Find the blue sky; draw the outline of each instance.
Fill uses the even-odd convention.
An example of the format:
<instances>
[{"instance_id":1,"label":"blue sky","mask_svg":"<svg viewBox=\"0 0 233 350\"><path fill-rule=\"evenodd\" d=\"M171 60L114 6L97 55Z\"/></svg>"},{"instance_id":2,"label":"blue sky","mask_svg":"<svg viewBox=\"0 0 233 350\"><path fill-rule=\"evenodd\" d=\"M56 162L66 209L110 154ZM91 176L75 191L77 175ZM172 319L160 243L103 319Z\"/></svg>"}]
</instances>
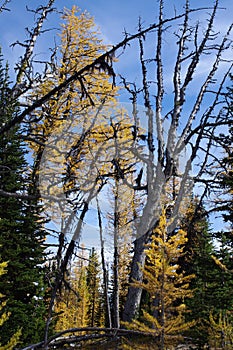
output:
<instances>
[{"instance_id":1,"label":"blue sky","mask_svg":"<svg viewBox=\"0 0 233 350\"><path fill-rule=\"evenodd\" d=\"M81 10L87 10L94 18L97 25L100 29L105 43L110 44L115 44L121 41L124 37L124 30L131 34L137 31L138 18L141 17L144 28L157 21L158 12L158 0L107 0L56 0L54 5L59 12L65 7L70 8L74 5L78 6ZM46 4L48 0L11 0L8 5L9 11L0 14L0 46L2 46L4 58L8 60L10 65L10 72L14 81L14 67L17 62L19 57L24 53L23 48L17 45L13 48L9 46L18 40L22 42L27 38L26 34L25 27L32 28L34 21L34 17L33 13L26 10L26 6L33 9L42 4ZM132 62L138 62L138 52L137 43L132 43L127 52L115 67L117 73L124 75L127 74L129 80L138 84L141 80L138 65L132 64ZM41 36L37 42L36 51L39 54L36 59L41 59L49 52L49 48L53 47L56 36L56 31L59 27L61 20L58 12L48 16L48 20L45 23L45 28L55 28L52 31ZM226 32L227 28L232 21L233 7L233 0L219 0L220 6L227 9L220 10L216 18L216 30L223 34ZM174 70L174 56L172 47L176 38L171 36L170 40L166 38L163 42L167 65L164 70L165 82L171 83L170 73ZM173 16L176 13L180 13L186 0L165 0L165 17ZM214 1L212 0L190 0L191 7L211 7ZM150 33L147 46L150 57L154 57L155 45L155 41ZM211 57L206 56L200 67L200 78L204 71L208 70L211 63ZM206 19L208 10L195 14L195 21L202 21ZM127 98L123 95L121 101L128 102ZM195 80L196 84L200 84L199 80ZM173 27L169 32L173 34ZM0 0L1 5L4 0ZM197 89L194 84L193 89Z\"/></svg>"},{"instance_id":2,"label":"blue sky","mask_svg":"<svg viewBox=\"0 0 233 350\"><path fill-rule=\"evenodd\" d=\"M158 0L107 0L56 0L54 5L59 11L65 7L70 8L74 5L78 6L82 10L87 10L94 18L102 33L104 41L109 44L116 44L124 38L123 34L124 30L131 34L136 33L138 20L140 15L145 28L156 21L158 14L157 8L158 4ZM0 30L1 34L0 41L3 50L4 58L9 61L11 68L11 72L13 75L13 67L18 60L19 56L23 53L23 49L18 46L11 48L10 45L18 40L22 42L26 39L26 34L25 27L31 28L34 22L34 17L33 13L26 11L26 4L30 8L35 8L42 4L47 4L46 0L11 0L7 7L11 10L0 14ZM56 36L56 28L58 28L61 21L58 14L55 13L49 16L45 24L45 28L55 28L53 31L42 36L38 42L37 51L42 55L48 53L50 47L53 46L53 37ZM223 35L232 21L233 15L233 0L219 0L220 7L226 8L226 10L220 10L216 18L216 30ZM138 57L133 50L133 44L131 48L123 58L117 65L117 70L121 72L127 72L132 77L132 81L139 82L138 74L134 64ZM180 13L185 0L165 0L165 17L173 16L176 12ZM172 67L174 55L172 49L173 39L164 42L167 66L165 73L165 80L172 71ZM191 7L207 7L213 5L213 0L190 0ZM211 57L207 56L200 67L200 80L202 75L209 67L211 63ZM208 9L195 15L195 21L199 20L201 21L206 20ZM153 40L149 41L148 52L154 52L155 49ZM169 30L172 34L173 29ZM199 84L198 80L195 84ZM0 0L1 5L3 0ZM193 86L194 91L196 86Z\"/></svg>"},{"instance_id":3,"label":"blue sky","mask_svg":"<svg viewBox=\"0 0 233 350\"><path fill-rule=\"evenodd\" d=\"M157 18L157 11L158 1L156 0L101 0L55 0L55 7L59 10L65 7L70 8L74 5L79 6L82 10L86 10L95 17L95 21L100 28L106 42L114 44L122 40L124 30L130 33L134 33L137 29L138 16L140 16L145 26L155 22ZM12 11L0 14L0 28L1 32L0 45L2 46L5 58L7 58L11 64L16 61L20 53L24 51L19 47L9 48L10 44L17 40L22 41L25 39L25 27L31 28L34 20L32 13L26 11L26 4L30 8L35 8L42 4L48 3L44 0L11 0L7 7ZM233 10L233 0L220 0L220 6L227 9L219 12L216 21L216 26L218 30L223 32L232 20ZM173 15L176 11L180 12L184 0L165 0L165 12L166 16ZM51 27L58 28L60 21L58 14L49 16L46 26ZM203 6L207 7L213 4L213 0L191 0L190 2L192 7ZM52 43L44 41L40 42L41 50L47 51ZM206 17L206 11L197 15L200 20ZM0 0L1 5L4 0Z\"/></svg>"}]
</instances>

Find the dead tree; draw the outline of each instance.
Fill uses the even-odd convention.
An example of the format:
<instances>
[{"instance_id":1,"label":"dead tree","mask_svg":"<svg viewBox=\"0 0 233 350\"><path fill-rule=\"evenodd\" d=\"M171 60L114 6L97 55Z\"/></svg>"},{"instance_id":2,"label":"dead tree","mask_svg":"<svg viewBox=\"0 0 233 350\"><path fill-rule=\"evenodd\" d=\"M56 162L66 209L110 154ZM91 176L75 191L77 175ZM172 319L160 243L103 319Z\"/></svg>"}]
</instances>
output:
<instances>
[{"instance_id":1,"label":"dead tree","mask_svg":"<svg viewBox=\"0 0 233 350\"><path fill-rule=\"evenodd\" d=\"M108 291L108 273L106 265L105 256L104 246L103 233L103 229L101 212L99 203L98 198L97 196L96 198L97 204L98 218L99 230L100 234L101 254L102 271L103 275L103 281L104 295L105 307L105 311L106 323L107 327L112 328L111 312Z\"/></svg>"},{"instance_id":2,"label":"dead tree","mask_svg":"<svg viewBox=\"0 0 233 350\"><path fill-rule=\"evenodd\" d=\"M140 58L142 73L142 83L147 122L147 155L141 158L147 173L147 191L141 216L136 228L138 237L134 243L134 253L131 268L130 281L136 280L141 281L143 277L140 267L145 263L144 246L157 222L159 216L166 185L176 172L180 179L180 187L172 206L173 224L170 230L174 229L179 221L179 214L183 198L192 190L190 183L201 182L206 175L206 171L214 156L214 135L218 129L230 122L221 114L224 106L223 95L224 84L232 68L232 63L224 58L224 55L231 45L230 36L232 24L228 29L225 35L220 38L214 31L214 22L219 5L218 0L215 3L207 21L205 32L200 32L199 24L192 25L189 1L186 1L185 14L175 33L176 47L176 56L170 77L173 88L171 94L174 101L166 103L165 70L167 55L163 50L169 30L164 23L164 0L159 1L159 22L156 31L156 49L155 58L146 59L144 52L149 34L145 37L139 37L139 44ZM123 321L131 321L137 314L140 304L141 290L130 285L123 315ZM195 88L195 96L189 96L190 92L194 93L192 86L194 79L198 79L197 72L207 54L212 58L211 64L202 76L202 81L198 82L199 86ZM151 63L154 63L156 90L153 83L149 82L148 76L151 72ZM217 80L217 72L221 69L223 64L225 70ZM201 198L206 195L207 187L201 192ZM168 112L164 111L170 103ZM194 163L199 158L198 164ZM207 96L209 101L205 103ZM179 170L182 164L183 170ZM141 23L138 28L141 30ZM155 104L155 111L152 109Z\"/></svg>"},{"instance_id":3,"label":"dead tree","mask_svg":"<svg viewBox=\"0 0 233 350\"><path fill-rule=\"evenodd\" d=\"M33 112L38 108L41 108L45 102L49 101L52 98L58 93L66 89L75 81L81 79L84 72L90 72L90 74L95 67L100 68L108 72L110 77L115 78L115 73L112 68L112 64L114 55L118 50L123 49L123 52L128 44L141 36L143 36L147 33L151 32L159 27L159 24L155 23L148 27L134 34L130 35L126 35L124 39L120 42L107 51L102 54L90 64L86 65L81 69L73 74L47 93L39 99L35 99L27 106L23 106L26 108L22 108L20 113L12 120L6 124L0 126L0 133L5 132L15 125L25 122L25 117L29 116ZM166 25L176 20L183 18L186 15L182 13L171 18L164 19L160 25ZM27 54L30 50L32 58L33 51L30 46L26 46L25 56L23 56L27 58L27 69L32 63L32 61L29 62ZM35 27L35 30L31 33L33 36L33 43L35 43L36 37L34 37L35 33L39 30L38 35L39 35L41 28L41 22L39 19L38 22L39 28ZM188 13L193 13L209 9L209 7L204 7L196 9L190 9ZM86 96L85 85L81 84L81 93ZM25 91L21 91L20 95L22 98ZM46 13L50 13L49 9L47 9ZM50 0L49 3L54 3ZM42 16L43 18L44 13L43 11Z\"/></svg>"}]
</instances>

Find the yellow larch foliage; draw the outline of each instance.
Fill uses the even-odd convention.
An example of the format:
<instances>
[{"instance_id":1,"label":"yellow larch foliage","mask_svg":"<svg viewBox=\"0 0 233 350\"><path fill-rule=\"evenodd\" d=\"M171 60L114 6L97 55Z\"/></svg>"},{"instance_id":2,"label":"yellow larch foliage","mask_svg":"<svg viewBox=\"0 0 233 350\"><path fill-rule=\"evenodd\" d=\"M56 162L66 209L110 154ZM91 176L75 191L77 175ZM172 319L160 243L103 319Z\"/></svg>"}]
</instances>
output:
<instances>
[{"instance_id":1,"label":"yellow larch foliage","mask_svg":"<svg viewBox=\"0 0 233 350\"><path fill-rule=\"evenodd\" d=\"M64 288L61 294L56 303L55 311L58 315L58 320L56 324L56 330L59 331L66 329L77 327L87 327L88 323L89 293L87 285L86 276L86 266L78 266L76 265L70 275L68 281L71 288L70 290Z\"/></svg>"},{"instance_id":2,"label":"yellow larch foliage","mask_svg":"<svg viewBox=\"0 0 233 350\"><path fill-rule=\"evenodd\" d=\"M92 138L98 134L99 125L106 122L107 117L103 115L102 106L109 103L113 109L117 89L113 85L111 73L100 64L93 69L85 71L77 80L70 83L69 87L61 91L51 98L34 112L34 121L30 121L31 133L31 140L36 138L36 142L29 141L31 147L35 154L37 172L40 176L40 191L42 195L49 197L48 202L44 198L44 205L52 208L51 215L57 222L62 216L63 220L70 213L66 202L57 202L57 198L61 199L65 191L69 191L72 185L71 177L66 178L68 167L71 173L74 169L72 159L77 159L76 165L81 176L77 189L88 191L93 183L93 176L86 182L94 167L92 165L95 161L91 155L91 151L96 141ZM48 65L48 71L40 85L36 87L32 95L27 98L32 101L42 97L52 89L68 79L76 72L92 62L109 48L104 44L97 29L93 18L86 12L81 13L77 7L73 6L71 10L65 9L62 19L61 32L56 57ZM76 151L69 153L73 147ZM103 154L99 150L100 158ZM87 169L90 164L89 173Z\"/></svg>"},{"instance_id":3,"label":"yellow larch foliage","mask_svg":"<svg viewBox=\"0 0 233 350\"><path fill-rule=\"evenodd\" d=\"M211 255L211 257L216 264L216 265L220 267L220 269L226 272L229 270L227 268L226 265L223 264L218 258L213 255Z\"/></svg>"},{"instance_id":4,"label":"yellow larch foliage","mask_svg":"<svg viewBox=\"0 0 233 350\"><path fill-rule=\"evenodd\" d=\"M214 317L212 313L210 313L209 322L209 327L208 331L209 335L209 345L215 349L217 348L220 349L230 350L232 349L233 339L233 330L232 313L233 312L229 311L225 313L221 312L220 313L217 317Z\"/></svg>"},{"instance_id":5,"label":"yellow larch foliage","mask_svg":"<svg viewBox=\"0 0 233 350\"><path fill-rule=\"evenodd\" d=\"M50 135L60 128L64 128L64 122L68 120L76 123L81 130L83 124L87 128L95 114L92 110L94 104L96 108L104 102L115 101L116 90L113 86L109 72L99 67L91 71L87 71L78 79L70 84L68 88L58 93L45 103L42 108L36 111L37 121L32 124L32 133L41 136L41 141L46 141ZM46 75L45 81L40 84L35 90L33 94L30 98L33 99L42 97L52 89L67 79L82 68L91 63L109 48L104 45L93 19L87 12L80 13L79 9L74 5L71 10L65 9L63 16L62 15L63 23L61 26L60 43L60 49L57 54L56 61L61 61L51 68L51 72ZM41 147L33 142L31 146L36 152Z\"/></svg>"},{"instance_id":6,"label":"yellow larch foliage","mask_svg":"<svg viewBox=\"0 0 233 350\"><path fill-rule=\"evenodd\" d=\"M168 232L169 223L166 217L165 209L163 209L159 222L153 233L151 240L146 246L145 252L147 257L146 265L142 268L144 276L143 283L136 281L132 284L145 290L150 297L151 306L149 310L143 310L143 315L141 319L136 319L131 323L127 323L127 328L140 330L144 332L153 334L158 340L160 350L167 349L181 336L183 332L192 326L193 322L186 323L184 319L184 315L187 310L183 299L192 297L192 293L189 287L189 282L194 276L192 275L186 276L179 270L178 259L182 254L186 238L186 232L180 229L174 232Z\"/></svg>"},{"instance_id":7,"label":"yellow larch foliage","mask_svg":"<svg viewBox=\"0 0 233 350\"><path fill-rule=\"evenodd\" d=\"M14 349L17 344L19 343L21 334L21 329L19 329L11 338L8 342L7 344L3 345L2 346L0 342L0 350L10 350ZM10 313L3 312L0 317L0 327L9 319L10 315ZM0 264L0 276L6 273L7 262L3 262L1 263ZM6 304L6 302L0 302L0 311L1 313L4 308L4 307ZM0 298L4 297L2 296L4 295L0 294Z\"/></svg>"}]
</instances>

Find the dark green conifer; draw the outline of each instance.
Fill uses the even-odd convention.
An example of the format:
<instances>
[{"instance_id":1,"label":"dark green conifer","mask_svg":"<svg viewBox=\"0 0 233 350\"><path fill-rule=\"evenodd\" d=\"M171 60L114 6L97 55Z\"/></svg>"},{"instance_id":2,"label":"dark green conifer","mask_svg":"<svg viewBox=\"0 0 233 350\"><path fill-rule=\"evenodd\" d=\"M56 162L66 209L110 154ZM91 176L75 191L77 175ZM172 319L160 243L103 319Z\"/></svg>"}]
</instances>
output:
<instances>
[{"instance_id":1,"label":"dark green conifer","mask_svg":"<svg viewBox=\"0 0 233 350\"><path fill-rule=\"evenodd\" d=\"M89 301L88 320L89 326L100 326L104 324L104 314L101 310L101 306L100 273L100 265L97 254L95 248L92 248L89 258L89 263L87 267L87 284L89 295Z\"/></svg>"},{"instance_id":2,"label":"dark green conifer","mask_svg":"<svg viewBox=\"0 0 233 350\"><path fill-rule=\"evenodd\" d=\"M190 311L187 315L187 320L197 320L196 326L189 331L189 337L190 335L195 343L196 341L201 349L208 342L209 334L209 324L210 314L217 315L227 307L227 299L229 295L226 291L232 284L230 281L230 275L223 271L217 262L219 258L222 260L219 253L216 251L215 242L213 239L213 234L210 230L208 220L204 208L198 205L194 198L190 204L185 217L181 226L186 230L188 240L185 247L183 257L180 258L180 264L187 274L193 273L196 277L190 282L190 287L193 291L193 298L187 300L187 304ZM228 285L224 287L223 278Z\"/></svg>"},{"instance_id":3,"label":"dark green conifer","mask_svg":"<svg viewBox=\"0 0 233 350\"><path fill-rule=\"evenodd\" d=\"M229 237L233 241L232 235L233 225L233 125L233 78L233 74L231 77L231 85L228 89L228 91L226 94L227 103L226 114L225 118L232 122L228 126L224 131L224 133L220 133L217 139L224 151L221 163L222 168L221 170L217 169L218 171L218 178L220 181L220 188L221 186L223 196L221 196L220 201L217 200L219 210L223 212L223 217L226 222L230 224Z\"/></svg>"},{"instance_id":4,"label":"dark green conifer","mask_svg":"<svg viewBox=\"0 0 233 350\"><path fill-rule=\"evenodd\" d=\"M38 206L37 199L28 199L29 194L33 197L36 191L32 182L28 164L25 159L26 153L25 146L22 141L19 127L15 126L8 131L0 135L0 243L0 251L1 259L8 262L8 273L2 276L0 283L0 289L7 302L5 311L12 313L9 321L5 322L2 328L2 334L1 339L4 344L15 332L20 326L22 329L22 335L21 339L24 344L36 342L43 337L46 306L45 299L46 288L45 281L45 248L43 244L45 237L45 232L42 227L42 221L40 215L40 210ZM19 108L17 103L12 96L10 86L8 72L8 66L4 67L2 57L0 63L0 112L1 124L8 122L17 115ZM22 195L28 195L24 199Z\"/></svg>"}]
</instances>

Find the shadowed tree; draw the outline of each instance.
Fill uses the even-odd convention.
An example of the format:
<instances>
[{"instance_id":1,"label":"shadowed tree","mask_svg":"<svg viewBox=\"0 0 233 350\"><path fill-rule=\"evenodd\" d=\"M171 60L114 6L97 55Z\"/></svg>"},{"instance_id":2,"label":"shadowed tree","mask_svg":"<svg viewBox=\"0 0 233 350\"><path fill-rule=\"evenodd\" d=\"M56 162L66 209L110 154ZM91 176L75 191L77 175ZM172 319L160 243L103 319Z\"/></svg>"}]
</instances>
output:
<instances>
[{"instance_id":1,"label":"shadowed tree","mask_svg":"<svg viewBox=\"0 0 233 350\"><path fill-rule=\"evenodd\" d=\"M47 305L45 297L48 286L46 282L46 269L44 265L45 259L45 249L44 242L46 235L43 225L43 219L41 215L41 208L33 197L37 190L32 186L31 175L28 164L25 159L26 155L25 146L22 141L19 126L16 126L0 136L0 188L3 192L16 194L11 197L0 196L0 234L1 258L8 263L8 273L3 275L0 282L0 288L7 302L5 310L11 313L11 318L2 325L2 341L5 342L11 337L20 324L22 328L22 334L21 339L23 344L39 340L42 336L45 325L45 316ZM4 68L1 60L0 67L0 107L1 121L6 123L17 115L19 111L17 102L12 96L9 82L8 67ZM26 194L25 199L20 199L20 194Z\"/></svg>"}]
</instances>

